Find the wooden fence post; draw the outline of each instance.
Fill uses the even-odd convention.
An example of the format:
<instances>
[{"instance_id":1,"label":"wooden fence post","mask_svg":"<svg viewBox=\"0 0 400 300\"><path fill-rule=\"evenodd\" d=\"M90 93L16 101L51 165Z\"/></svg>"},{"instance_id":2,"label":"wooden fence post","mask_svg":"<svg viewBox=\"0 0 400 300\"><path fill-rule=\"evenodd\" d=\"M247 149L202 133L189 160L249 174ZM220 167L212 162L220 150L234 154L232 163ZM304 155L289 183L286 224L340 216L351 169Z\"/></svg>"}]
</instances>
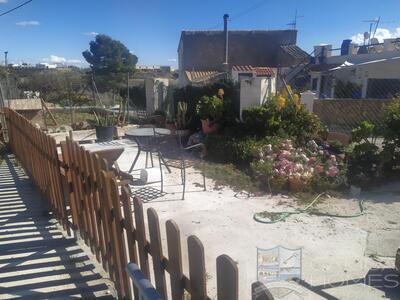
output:
<instances>
[{"instance_id":1,"label":"wooden fence post","mask_svg":"<svg viewBox=\"0 0 400 300\"><path fill-rule=\"evenodd\" d=\"M166 300L167 298L166 286L165 273L163 263L163 254L162 250L161 237L159 225L159 221L158 216L154 208L149 208L147 211L148 219L150 240L154 274L156 286L156 288L161 297Z\"/></svg>"},{"instance_id":2,"label":"wooden fence post","mask_svg":"<svg viewBox=\"0 0 400 300\"><path fill-rule=\"evenodd\" d=\"M136 226L138 249L140 263L140 267L145 277L150 280L150 275L148 257L146 241L145 226L143 212L143 207L141 202L136 196L133 200L134 206L134 210Z\"/></svg>"},{"instance_id":3,"label":"wooden fence post","mask_svg":"<svg viewBox=\"0 0 400 300\"><path fill-rule=\"evenodd\" d=\"M188 236L188 249L189 267L189 271L191 287L191 300L202 300L206 299L207 295L206 290L206 276L205 265L204 248L200 240L195 236Z\"/></svg>"},{"instance_id":4,"label":"wooden fence post","mask_svg":"<svg viewBox=\"0 0 400 300\"><path fill-rule=\"evenodd\" d=\"M172 299L182 300L184 296L184 290L182 282L183 278L182 263L181 244L180 237L180 231L176 223L172 220L167 220L166 225L167 241L169 262L168 267L170 276L171 284L171 289Z\"/></svg>"},{"instance_id":5,"label":"wooden fence post","mask_svg":"<svg viewBox=\"0 0 400 300\"><path fill-rule=\"evenodd\" d=\"M238 272L237 263L232 260L229 256L225 255L221 255L216 259L217 267L217 286L218 300L239 300L238 285Z\"/></svg>"}]
</instances>

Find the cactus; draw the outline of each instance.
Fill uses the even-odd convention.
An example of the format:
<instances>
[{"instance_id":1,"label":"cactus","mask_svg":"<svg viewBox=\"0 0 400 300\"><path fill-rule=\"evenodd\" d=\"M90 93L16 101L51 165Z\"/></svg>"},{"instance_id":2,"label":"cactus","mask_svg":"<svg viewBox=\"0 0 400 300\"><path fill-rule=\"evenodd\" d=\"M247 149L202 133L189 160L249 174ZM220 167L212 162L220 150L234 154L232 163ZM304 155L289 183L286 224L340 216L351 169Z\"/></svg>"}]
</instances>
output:
<instances>
[{"instance_id":1,"label":"cactus","mask_svg":"<svg viewBox=\"0 0 400 300\"><path fill-rule=\"evenodd\" d=\"M188 103L180 101L182 102L178 102L177 108L176 121L175 121L177 129L182 130L182 129L186 129L187 125L189 122L189 120L187 118L187 104Z\"/></svg>"}]
</instances>

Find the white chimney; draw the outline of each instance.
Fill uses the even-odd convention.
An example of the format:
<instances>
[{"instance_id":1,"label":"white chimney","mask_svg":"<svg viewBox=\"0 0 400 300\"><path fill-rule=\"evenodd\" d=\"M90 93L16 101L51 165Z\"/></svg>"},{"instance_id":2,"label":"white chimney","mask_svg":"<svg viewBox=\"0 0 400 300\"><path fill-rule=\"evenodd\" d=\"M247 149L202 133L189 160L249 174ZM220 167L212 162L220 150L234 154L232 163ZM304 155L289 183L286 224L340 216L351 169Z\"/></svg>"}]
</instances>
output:
<instances>
[{"instance_id":1,"label":"white chimney","mask_svg":"<svg viewBox=\"0 0 400 300\"><path fill-rule=\"evenodd\" d=\"M326 58L327 58L332 56L332 45L330 44L320 44L322 45L318 45L314 46L314 55L316 59L316 64L325 63L326 63Z\"/></svg>"}]
</instances>

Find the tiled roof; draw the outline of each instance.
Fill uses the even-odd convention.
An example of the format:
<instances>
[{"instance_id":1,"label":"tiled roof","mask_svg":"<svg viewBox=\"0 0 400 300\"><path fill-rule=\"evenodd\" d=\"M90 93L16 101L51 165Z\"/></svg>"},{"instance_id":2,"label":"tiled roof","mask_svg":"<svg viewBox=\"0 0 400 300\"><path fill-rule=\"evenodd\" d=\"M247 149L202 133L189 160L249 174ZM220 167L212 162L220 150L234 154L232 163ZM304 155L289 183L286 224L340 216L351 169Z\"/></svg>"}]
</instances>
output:
<instances>
[{"instance_id":1,"label":"tiled roof","mask_svg":"<svg viewBox=\"0 0 400 300\"><path fill-rule=\"evenodd\" d=\"M294 58L297 59L304 60L302 59L306 60L310 59L310 55L309 55L299 47L298 46L293 44L288 44L290 45L281 45L280 48L285 52Z\"/></svg>"},{"instance_id":2,"label":"tiled roof","mask_svg":"<svg viewBox=\"0 0 400 300\"><path fill-rule=\"evenodd\" d=\"M239 65L234 65L232 69L235 71L242 72L253 72L257 75L255 76L273 76L275 73L273 69L269 67L254 67L250 65L243 65L245 66Z\"/></svg>"},{"instance_id":3,"label":"tiled roof","mask_svg":"<svg viewBox=\"0 0 400 300\"><path fill-rule=\"evenodd\" d=\"M273 69L268 67L256 67L252 68L254 69L258 77L259 76L273 76L275 74Z\"/></svg>"},{"instance_id":4,"label":"tiled roof","mask_svg":"<svg viewBox=\"0 0 400 300\"><path fill-rule=\"evenodd\" d=\"M217 71L185 71L187 77L189 81L196 83L198 83L214 79L215 78L223 75L224 73Z\"/></svg>"}]
</instances>

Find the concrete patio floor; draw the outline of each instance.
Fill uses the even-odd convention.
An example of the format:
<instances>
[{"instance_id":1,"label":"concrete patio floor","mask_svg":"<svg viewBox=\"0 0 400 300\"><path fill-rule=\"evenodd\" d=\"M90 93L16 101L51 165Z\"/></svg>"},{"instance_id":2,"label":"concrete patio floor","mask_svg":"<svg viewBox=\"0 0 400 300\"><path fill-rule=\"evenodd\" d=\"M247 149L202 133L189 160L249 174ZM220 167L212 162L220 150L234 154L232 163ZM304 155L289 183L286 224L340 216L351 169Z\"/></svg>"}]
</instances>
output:
<instances>
[{"instance_id":1,"label":"concrete patio floor","mask_svg":"<svg viewBox=\"0 0 400 300\"><path fill-rule=\"evenodd\" d=\"M292 198L287 196L237 197L230 187L214 188L215 183L207 178L207 191L203 192L201 175L192 169L188 171L186 200L181 200L180 170L172 170L171 174L165 173L167 195L145 202L144 208L154 207L159 214L162 234L165 240L165 220L174 219L181 229L183 252L186 256L186 238L193 234L199 237L204 244L206 259L206 269L209 276L208 289L211 296L216 296L215 284L216 280L215 259L222 254L228 254L238 262L241 299L251 299L250 290L251 283L257 280L257 267L256 248L271 248L279 245L289 248L303 248L302 267L303 285L296 284L294 288L300 292L299 298L292 294L283 299L400 299L399 277L393 272L395 251L400 244L400 184L395 184L374 192L361 194L366 211L362 217L344 219L303 214L290 217L284 222L269 225L258 223L252 219L254 213L267 210L274 211L291 210L301 206ZM353 214L358 212L358 200L329 198L316 207L321 211L344 214ZM134 143L118 140L115 145L125 146L125 151L118 160L121 169L128 171L137 150ZM135 167L134 174L139 174L139 170L144 167L145 154L142 154ZM145 186L159 189L160 182ZM184 257L184 269L187 274L187 257ZM143 187L133 186L133 192ZM392 283L384 282L390 278Z\"/></svg>"},{"instance_id":2,"label":"concrete patio floor","mask_svg":"<svg viewBox=\"0 0 400 300\"><path fill-rule=\"evenodd\" d=\"M114 299L111 293L112 287L110 281L102 277L91 259L73 239L65 237L59 227L58 223L49 215L46 204L22 169L16 164L12 158L7 157L0 166L0 299L82 299Z\"/></svg>"}]
</instances>

